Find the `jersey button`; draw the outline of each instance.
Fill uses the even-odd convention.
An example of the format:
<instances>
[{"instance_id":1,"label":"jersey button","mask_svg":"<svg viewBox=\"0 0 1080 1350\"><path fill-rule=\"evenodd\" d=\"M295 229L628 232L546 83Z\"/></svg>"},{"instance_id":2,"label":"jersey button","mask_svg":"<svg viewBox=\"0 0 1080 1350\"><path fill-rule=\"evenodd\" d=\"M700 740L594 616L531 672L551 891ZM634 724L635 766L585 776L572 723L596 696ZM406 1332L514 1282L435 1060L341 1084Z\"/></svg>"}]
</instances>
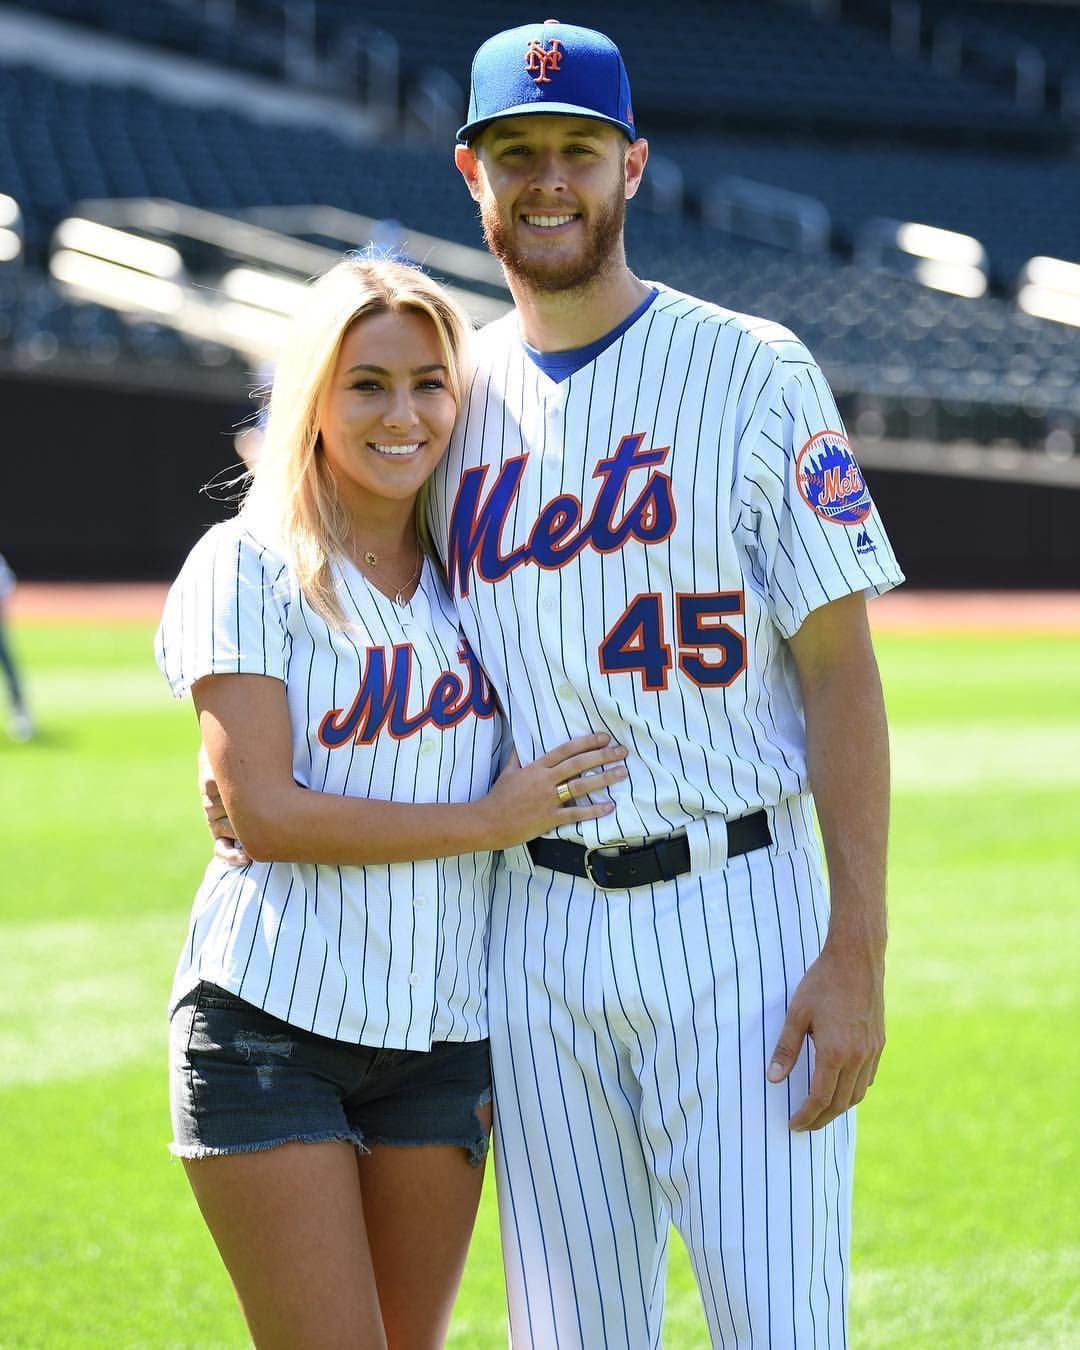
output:
<instances>
[{"instance_id":1,"label":"jersey button","mask_svg":"<svg viewBox=\"0 0 1080 1350\"><path fill-rule=\"evenodd\" d=\"M574 689L569 683L563 683L558 688L557 693L560 698L566 700L574 697Z\"/></svg>"},{"instance_id":2,"label":"jersey button","mask_svg":"<svg viewBox=\"0 0 1080 1350\"><path fill-rule=\"evenodd\" d=\"M421 977L417 974L414 973L409 976L409 982L410 986L415 987L419 985L421 981Z\"/></svg>"},{"instance_id":3,"label":"jersey button","mask_svg":"<svg viewBox=\"0 0 1080 1350\"><path fill-rule=\"evenodd\" d=\"M416 896L414 899L414 907L418 909L425 908L428 902L426 896Z\"/></svg>"},{"instance_id":4,"label":"jersey button","mask_svg":"<svg viewBox=\"0 0 1080 1350\"><path fill-rule=\"evenodd\" d=\"M433 738L422 738L421 743L421 753L425 754L429 754L435 749L436 743Z\"/></svg>"}]
</instances>

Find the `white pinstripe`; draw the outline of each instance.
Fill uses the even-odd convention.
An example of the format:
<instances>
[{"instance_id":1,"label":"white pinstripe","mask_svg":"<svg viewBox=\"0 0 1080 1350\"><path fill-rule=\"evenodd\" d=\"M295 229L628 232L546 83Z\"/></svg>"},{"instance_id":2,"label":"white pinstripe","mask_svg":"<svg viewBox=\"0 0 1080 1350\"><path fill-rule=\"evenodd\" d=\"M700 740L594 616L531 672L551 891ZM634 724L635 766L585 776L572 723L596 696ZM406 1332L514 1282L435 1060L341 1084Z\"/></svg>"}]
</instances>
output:
<instances>
[{"instance_id":1,"label":"white pinstripe","mask_svg":"<svg viewBox=\"0 0 1080 1350\"><path fill-rule=\"evenodd\" d=\"M492 583L472 569L450 577L464 629L503 702L523 763L573 735L604 728L631 747L629 785L615 794L614 814L564 832L590 844L666 834L705 814L731 817L806 789L802 713L786 642L812 609L859 588L875 595L903 579L875 511L865 523L877 543L874 554L856 553L856 530L825 522L802 501L794 484L795 451L819 429L842 426L826 384L803 346L787 330L732 314L662 288L654 305L595 361L556 385L525 355L511 316L485 329L472 395L435 481L433 525L444 548L463 476L483 474L479 504L490 500L500 469L525 452L525 465L496 540L503 560L525 545L546 504L563 493L581 500L586 518L597 496L596 468L626 436L641 434L642 448L671 447L655 471L670 480L677 523L667 539L645 545L633 539L612 553L586 546L561 567L520 564ZM598 649L632 598L645 592L660 595L668 644L674 649L677 593L741 593L746 612L727 621L745 637L750 676L723 687L701 688L672 669L666 689L646 691L636 676L599 670ZM643 489L650 468L630 473L622 507Z\"/></svg>"},{"instance_id":2,"label":"white pinstripe","mask_svg":"<svg viewBox=\"0 0 1080 1350\"><path fill-rule=\"evenodd\" d=\"M855 530L823 516L798 491L797 454L820 431L844 431L826 382L804 347L787 330L660 288L655 302L597 357L556 384L525 353L513 314L484 330L470 396L436 481L431 514L466 631L504 705L523 762L577 733L605 729L629 748L629 781L613 789L615 813L559 832L587 845L688 832L695 871L667 885L600 895L586 883L532 867L524 849L510 850L497 873L489 967L490 1029L496 1090L496 1156L514 1346L564 1350L658 1345L668 1221L673 1220L689 1246L715 1346L842 1348L846 1338L846 1267L854 1125L850 1114L816 1134L791 1136L786 1123L810 1083L806 1054L785 1086L767 1086L766 1065L794 985L820 948L827 910L809 802L802 706L787 639L814 608L858 590L875 595L903 579L875 510ZM723 820L766 808L775 845L725 864ZM629 445L635 457L615 498L604 499L606 479ZM668 653L663 679L633 657L643 648ZM695 602L724 630L694 629ZM746 669L729 677L728 659L742 645ZM653 628L619 629L628 614Z\"/></svg>"},{"instance_id":3,"label":"white pinstripe","mask_svg":"<svg viewBox=\"0 0 1080 1350\"><path fill-rule=\"evenodd\" d=\"M253 862L241 870L211 860L195 900L189 935L175 975L171 1007L202 979L218 984L282 1019L324 1036L370 1045L426 1051L434 1040L478 1040L486 1036L485 973L491 862L489 853L365 867ZM464 802L486 793L500 752L499 717L468 714L452 725L420 724L400 737L373 726L373 740L349 736L333 747L319 739L320 723L331 710L348 710L375 655L389 669L396 652L408 653L410 678L401 713L418 720L432 691L448 673L469 682L459 656L461 636L454 609L433 567L426 566L411 604L402 609L371 587L351 564L339 572L339 594L349 622L346 630L332 628L309 607L280 555L260 542L241 519L212 528L196 545L169 595L156 645L159 664L178 697L204 674L231 672L266 674L285 682L293 741L293 774L298 782L323 792L409 802Z\"/></svg>"},{"instance_id":4,"label":"white pinstripe","mask_svg":"<svg viewBox=\"0 0 1080 1350\"><path fill-rule=\"evenodd\" d=\"M809 1083L812 1059L805 1052L787 1085L768 1086L764 1071L792 989L818 950L826 912L814 845L792 852L760 850L732 861L727 868L653 887L604 894L563 874L498 869L489 972L489 1013L496 1092L496 1161L514 1350L659 1346L663 1296L661 1276L670 1221L690 1250L714 1346L837 1347L844 1346L853 1126L850 1114L819 1132L792 1136L786 1122Z\"/></svg>"}]
</instances>

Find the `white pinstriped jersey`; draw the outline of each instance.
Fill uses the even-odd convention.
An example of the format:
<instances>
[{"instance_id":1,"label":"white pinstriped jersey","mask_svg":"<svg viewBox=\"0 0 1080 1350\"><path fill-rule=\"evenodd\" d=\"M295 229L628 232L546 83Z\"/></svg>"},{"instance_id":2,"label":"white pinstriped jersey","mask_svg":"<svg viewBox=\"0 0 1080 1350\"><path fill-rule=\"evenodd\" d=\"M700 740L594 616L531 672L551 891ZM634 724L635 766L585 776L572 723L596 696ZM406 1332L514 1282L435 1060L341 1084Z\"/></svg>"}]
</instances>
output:
<instances>
[{"instance_id":1,"label":"white pinstriped jersey","mask_svg":"<svg viewBox=\"0 0 1080 1350\"><path fill-rule=\"evenodd\" d=\"M309 607L281 555L259 541L242 518L212 528L195 546L169 594L156 644L157 660L177 697L203 676L228 672L265 674L285 682L292 733L294 777L301 785L324 792L412 803L465 802L487 792L498 763L501 723L484 676L464 641L437 569L426 563L418 589L403 609L384 597L347 561L337 569L338 592L348 620L347 629L334 629ZM175 976L172 1003L206 979L294 1025L344 1041L426 1051L432 1042L486 1037L485 972L492 855L482 853L369 867L256 862L239 869L211 861L195 900L190 931Z\"/></svg>"},{"instance_id":2,"label":"white pinstriped jersey","mask_svg":"<svg viewBox=\"0 0 1080 1350\"><path fill-rule=\"evenodd\" d=\"M604 728L631 750L628 781L612 789L618 809L600 821L564 826L559 833L592 844L667 834L707 815L730 817L795 801L807 790L804 721L793 663L786 641L814 608L858 590L877 595L904 579L850 451L827 381L803 345L786 328L737 314L658 285L654 303L598 357L557 384L524 351L514 313L482 330L471 391L433 492L433 523L465 631L503 704L523 763L573 735Z\"/></svg>"}]
</instances>

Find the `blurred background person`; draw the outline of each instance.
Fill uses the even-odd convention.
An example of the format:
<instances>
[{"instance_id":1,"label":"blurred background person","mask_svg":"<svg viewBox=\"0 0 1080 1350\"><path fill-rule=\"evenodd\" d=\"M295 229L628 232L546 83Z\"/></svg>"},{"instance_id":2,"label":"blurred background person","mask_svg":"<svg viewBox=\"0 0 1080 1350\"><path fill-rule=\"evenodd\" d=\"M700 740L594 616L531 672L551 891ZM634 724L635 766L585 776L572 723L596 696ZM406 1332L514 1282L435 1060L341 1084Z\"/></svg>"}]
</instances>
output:
<instances>
[{"instance_id":1,"label":"blurred background person","mask_svg":"<svg viewBox=\"0 0 1080 1350\"><path fill-rule=\"evenodd\" d=\"M11 644L7 623L7 609L9 599L15 588L15 575L2 555L0 555L0 668L3 672L12 708L9 726L11 737L18 742L28 741L34 735L34 726L26 704L24 689Z\"/></svg>"}]
</instances>

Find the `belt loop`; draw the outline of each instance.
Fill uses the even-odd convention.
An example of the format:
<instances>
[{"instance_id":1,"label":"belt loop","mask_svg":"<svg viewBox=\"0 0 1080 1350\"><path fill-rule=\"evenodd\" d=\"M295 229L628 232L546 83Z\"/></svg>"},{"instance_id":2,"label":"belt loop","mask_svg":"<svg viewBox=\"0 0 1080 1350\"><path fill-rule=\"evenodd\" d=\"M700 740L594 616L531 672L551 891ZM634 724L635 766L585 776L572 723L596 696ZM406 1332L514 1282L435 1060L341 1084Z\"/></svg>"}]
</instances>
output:
<instances>
[{"instance_id":1,"label":"belt loop","mask_svg":"<svg viewBox=\"0 0 1080 1350\"><path fill-rule=\"evenodd\" d=\"M708 815L690 821L685 829L690 848L691 870L696 874L724 868L728 861L728 845L727 822L722 816Z\"/></svg>"},{"instance_id":2,"label":"belt loop","mask_svg":"<svg viewBox=\"0 0 1080 1350\"><path fill-rule=\"evenodd\" d=\"M815 823L816 819L812 798L809 793L789 795L774 806L765 808L774 845L779 854L797 851L808 847L814 850L818 847Z\"/></svg>"},{"instance_id":3,"label":"belt loop","mask_svg":"<svg viewBox=\"0 0 1080 1350\"><path fill-rule=\"evenodd\" d=\"M535 873L535 865L531 855L525 845L521 844L502 850L502 865L510 871L531 875Z\"/></svg>"}]
</instances>

